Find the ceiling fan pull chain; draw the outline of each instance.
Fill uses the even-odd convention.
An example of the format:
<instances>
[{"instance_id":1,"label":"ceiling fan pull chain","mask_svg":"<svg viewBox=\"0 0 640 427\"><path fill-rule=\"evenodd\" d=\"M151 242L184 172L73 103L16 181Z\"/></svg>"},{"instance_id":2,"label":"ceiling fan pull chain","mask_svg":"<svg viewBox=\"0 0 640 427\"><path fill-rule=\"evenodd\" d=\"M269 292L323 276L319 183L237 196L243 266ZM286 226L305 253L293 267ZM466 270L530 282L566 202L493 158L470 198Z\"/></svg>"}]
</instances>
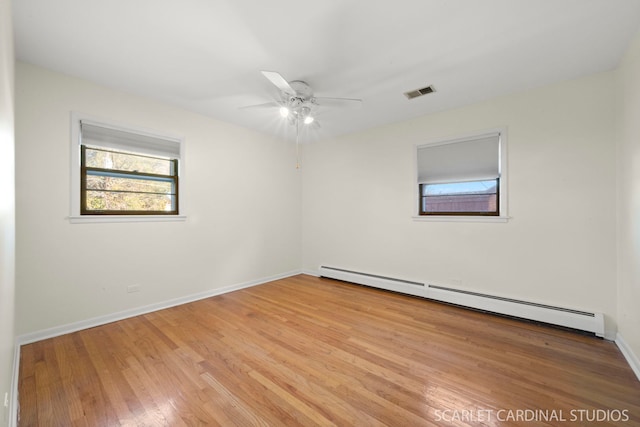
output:
<instances>
[{"instance_id":1,"label":"ceiling fan pull chain","mask_svg":"<svg viewBox=\"0 0 640 427\"><path fill-rule=\"evenodd\" d=\"M299 121L296 117L296 169L300 169L299 154Z\"/></svg>"}]
</instances>

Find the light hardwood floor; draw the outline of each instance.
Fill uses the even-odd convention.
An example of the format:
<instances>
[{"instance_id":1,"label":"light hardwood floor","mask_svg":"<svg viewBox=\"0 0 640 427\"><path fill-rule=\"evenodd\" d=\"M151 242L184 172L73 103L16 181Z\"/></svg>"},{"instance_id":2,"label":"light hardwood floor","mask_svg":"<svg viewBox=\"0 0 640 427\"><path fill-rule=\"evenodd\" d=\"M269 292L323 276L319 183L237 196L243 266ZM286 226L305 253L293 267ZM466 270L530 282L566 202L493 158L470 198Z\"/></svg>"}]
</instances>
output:
<instances>
[{"instance_id":1,"label":"light hardwood floor","mask_svg":"<svg viewBox=\"0 0 640 427\"><path fill-rule=\"evenodd\" d=\"M539 426L597 425L640 426L640 384L614 343L579 334L458 308L418 298L302 275L22 346L19 382L20 426L188 426L207 425L234 426L295 425L386 426L508 425Z\"/></svg>"}]
</instances>

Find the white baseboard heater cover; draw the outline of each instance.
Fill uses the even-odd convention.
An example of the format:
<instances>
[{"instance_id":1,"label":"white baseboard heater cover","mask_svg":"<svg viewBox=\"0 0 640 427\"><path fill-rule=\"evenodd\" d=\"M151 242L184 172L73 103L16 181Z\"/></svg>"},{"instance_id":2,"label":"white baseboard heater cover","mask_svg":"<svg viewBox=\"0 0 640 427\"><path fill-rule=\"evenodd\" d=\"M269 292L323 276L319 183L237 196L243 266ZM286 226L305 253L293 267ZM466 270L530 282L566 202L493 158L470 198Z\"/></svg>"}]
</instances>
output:
<instances>
[{"instance_id":1,"label":"white baseboard heater cover","mask_svg":"<svg viewBox=\"0 0 640 427\"><path fill-rule=\"evenodd\" d=\"M562 326L574 329L591 332L600 337L604 337L605 330L603 314L565 308L502 297L432 284L410 281L332 267L321 266L319 270L320 276L409 294L458 305L510 316Z\"/></svg>"}]
</instances>

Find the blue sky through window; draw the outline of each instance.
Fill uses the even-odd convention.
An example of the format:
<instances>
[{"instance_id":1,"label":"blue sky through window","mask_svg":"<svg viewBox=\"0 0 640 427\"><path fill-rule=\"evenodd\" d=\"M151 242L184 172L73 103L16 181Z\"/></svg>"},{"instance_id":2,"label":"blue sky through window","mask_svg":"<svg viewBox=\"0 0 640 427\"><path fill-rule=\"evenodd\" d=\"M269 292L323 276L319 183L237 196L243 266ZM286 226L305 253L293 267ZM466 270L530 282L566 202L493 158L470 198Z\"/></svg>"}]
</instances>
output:
<instances>
[{"instance_id":1,"label":"blue sky through window","mask_svg":"<svg viewBox=\"0 0 640 427\"><path fill-rule=\"evenodd\" d=\"M485 180L481 181L474 181L454 183L432 184L423 185L423 196L453 195L476 194L492 194L496 192L496 180Z\"/></svg>"}]
</instances>

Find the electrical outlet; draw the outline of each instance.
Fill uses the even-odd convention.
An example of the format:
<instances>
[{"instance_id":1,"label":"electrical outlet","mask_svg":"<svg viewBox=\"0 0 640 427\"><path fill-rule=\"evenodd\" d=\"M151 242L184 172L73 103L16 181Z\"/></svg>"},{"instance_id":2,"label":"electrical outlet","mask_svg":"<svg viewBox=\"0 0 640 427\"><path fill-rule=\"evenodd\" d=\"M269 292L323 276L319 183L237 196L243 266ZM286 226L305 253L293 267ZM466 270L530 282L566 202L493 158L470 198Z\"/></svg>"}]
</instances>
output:
<instances>
[{"instance_id":1,"label":"electrical outlet","mask_svg":"<svg viewBox=\"0 0 640 427\"><path fill-rule=\"evenodd\" d=\"M127 287L127 291L128 293L139 292L141 288L142 287L138 284L133 284L135 285L130 285Z\"/></svg>"}]
</instances>

